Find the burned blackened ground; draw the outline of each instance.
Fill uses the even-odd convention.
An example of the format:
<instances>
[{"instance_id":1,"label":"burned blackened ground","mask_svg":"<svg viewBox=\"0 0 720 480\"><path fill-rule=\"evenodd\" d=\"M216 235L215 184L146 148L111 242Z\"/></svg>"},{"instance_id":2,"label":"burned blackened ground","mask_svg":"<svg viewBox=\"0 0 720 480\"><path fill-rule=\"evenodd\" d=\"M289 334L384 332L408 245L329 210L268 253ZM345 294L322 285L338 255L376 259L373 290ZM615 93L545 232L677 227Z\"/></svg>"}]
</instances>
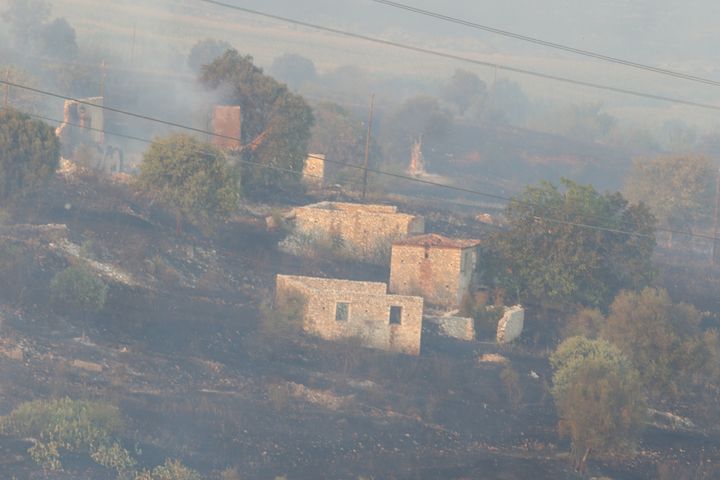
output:
<instances>
[{"instance_id":1,"label":"burned blackened ground","mask_svg":"<svg viewBox=\"0 0 720 480\"><path fill-rule=\"evenodd\" d=\"M224 469L236 467L242 478L338 479L377 478L414 479L459 478L516 479L578 479L563 455L569 445L556 434L556 418L548 390L550 371L544 356L526 347L454 342L427 336L419 358L362 349L351 341L332 343L301 336L293 340L270 337L258 327L277 272L386 281L387 269L320 258L301 259L280 253L275 246L281 234L266 232L258 214L235 219L212 241L190 228L176 236L174 219L121 185L76 175L58 178L32 207L14 213L14 222L68 225L67 243L45 239L39 234L13 236L31 252L32 282L20 301L4 298L0 370L0 414L6 414L22 401L53 396L96 399L116 403L130 422L124 439L129 447L138 444L143 466L159 465L166 457L178 457L210 478L218 478ZM636 460L591 465L591 470L618 478L656 478L659 460L691 462L720 459L712 436L704 443L698 432L681 435L658 429L648 431ZM81 257L104 271L111 288L105 311L87 318L54 315L47 305L47 285L53 273ZM0 437L0 470L7 478L42 478L41 470L28 458L24 439ZM93 465L87 458L69 458L66 472L52 478L113 478L111 473ZM516 382L501 381L501 372L509 367L517 373Z\"/></svg>"}]
</instances>

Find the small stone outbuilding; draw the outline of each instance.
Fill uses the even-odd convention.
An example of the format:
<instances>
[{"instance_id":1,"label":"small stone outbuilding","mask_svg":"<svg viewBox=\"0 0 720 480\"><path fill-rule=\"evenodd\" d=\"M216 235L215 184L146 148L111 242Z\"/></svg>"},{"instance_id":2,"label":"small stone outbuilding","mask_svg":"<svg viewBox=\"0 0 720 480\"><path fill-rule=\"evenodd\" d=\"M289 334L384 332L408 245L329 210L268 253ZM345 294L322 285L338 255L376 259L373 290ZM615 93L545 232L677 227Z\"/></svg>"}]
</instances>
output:
<instances>
[{"instance_id":1,"label":"small stone outbuilding","mask_svg":"<svg viewBox=\"0 0 720 480\"><path fill-rule=\"evenodd\" d=\"M422 329L423 299L418 297L395 295L388 295L386 283L366 282L298 276L278 275L276 279L276 305L282 304L295 294L303 300L303 328L307 332L329 340L344 338L359 338L365 346L414 355L419 355Z\"/></svg>"},{"instance_id":2,"label":"small stone outbuilding","mask_svg":"<svg viewBox=\"0 0 720 480\"><path fill-rule=\"evenodd\" d=\"M324 242L336 249L343 250L353 257L370 262L378 263L387 262L392 241L424 232L424 219L419 216L398 212L397 207L388 205L359 204L325 201L294 209L290 217L294 222L294 233L320 243Z\"/></svg>"},{"instance_id":3,"label":"small stone outbuilding","mask_svg":"<svg viewBox=\"0 0 720 480\"><path fill-rule=\"evenodd\" d=\"M315 188L321 188L324 186L325 164L325 154L309 154L307 157L303 167L302 183L308 187Z\"/></svg>"},{"instance_id":4,"label":"small stone outbuilding","mask_svg":"<svg viewBox=\"0 0 720 480\"><path fill-rule=\"evenodd\" d=\"M396 241L392 244L389 292L396 294L422 296L429 305L447 308L458 308L464 296L469 293L474 281L480 253L480 240L454 239L435 234L426 234Z\"/></svg>"}]
</instances>

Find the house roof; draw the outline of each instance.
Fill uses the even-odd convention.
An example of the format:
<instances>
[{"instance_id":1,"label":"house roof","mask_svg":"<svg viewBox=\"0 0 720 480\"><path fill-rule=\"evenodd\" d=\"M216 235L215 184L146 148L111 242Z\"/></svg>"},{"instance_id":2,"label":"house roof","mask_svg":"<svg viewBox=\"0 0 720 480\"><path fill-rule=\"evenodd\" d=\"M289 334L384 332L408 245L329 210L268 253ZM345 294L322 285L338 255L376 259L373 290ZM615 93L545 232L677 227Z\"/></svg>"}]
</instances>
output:
<instances>
[{"instance_id":1,"label":"house roof","mask_svg":"<svg viewBox=\"0 0 720 480\"><path fill-rule=\"evenodd\" d=\"M462 239L450 238L437 234L422 234L424 235L413 236L393 242L393 245L414 246L441 248L454 248L461 249L475 247L481 244L481 241L476 239Z\"/></svg>"}]
</instances>

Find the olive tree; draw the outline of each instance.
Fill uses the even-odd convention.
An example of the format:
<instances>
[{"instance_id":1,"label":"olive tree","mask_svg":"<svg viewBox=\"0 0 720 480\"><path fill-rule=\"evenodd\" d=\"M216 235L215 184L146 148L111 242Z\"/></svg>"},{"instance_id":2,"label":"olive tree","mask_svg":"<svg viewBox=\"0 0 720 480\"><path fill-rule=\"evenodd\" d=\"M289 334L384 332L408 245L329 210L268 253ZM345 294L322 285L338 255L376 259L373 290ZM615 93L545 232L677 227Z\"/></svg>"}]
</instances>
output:
<instances>
[{"instance_id":1,"label":"olive tree","mask_svg":"<svg viewBox=\"0 0 720 480\"><path fill-rule=\"evenodd\" d=\"M644 421L646 410L638 374L629 361L617 348L603 340L590 340L584 337L572 337L560 344L549 360L554 370L552 392L560 419L559 424L560 433L571 438L571 459L576 469L583 470L590 454L599 455L627 451L632 448Z\"/></svg>"},{"instance_id":2,"label":"olive tree","mask_svg":"<svg viewBox=\"0 0 720 480\"><path fill-rule=\"evenodd\" d=\"M175 134L154 141L144 156L136 184L141 191L154 196L175 212L177 230L180 231L184 219L205 229L209 229L229 216L237 206L239 195L237 175L228 164L223 151L187 135Z\"/></svg>"},{"instance_id":3,"label":"olive tree","mask_svg":"<svg viewBox=\"0 0 720 480\"><path fill-rule=\"evenodd\" d=\"M0 202L8 202L35 191L43 185L54 173L59 163L60 147L59 142L52 127L40 121L34 120L29 116L12 109L0 109Z\"/></svg>"}]
</instances>

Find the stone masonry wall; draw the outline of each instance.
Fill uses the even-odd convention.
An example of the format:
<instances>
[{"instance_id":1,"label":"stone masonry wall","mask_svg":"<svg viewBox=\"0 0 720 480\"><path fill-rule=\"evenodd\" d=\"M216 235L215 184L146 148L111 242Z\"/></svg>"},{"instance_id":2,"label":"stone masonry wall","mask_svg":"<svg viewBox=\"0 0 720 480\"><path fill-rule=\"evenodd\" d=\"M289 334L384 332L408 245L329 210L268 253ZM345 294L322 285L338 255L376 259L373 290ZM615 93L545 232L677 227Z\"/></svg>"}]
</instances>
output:
<instances>
[{"instance_id":1,"label":"stone masonry wall","mask_svg":"<svg viewBox=\"0 0 720 480\"><path fill-rule=\"evenodd\" d=\"M360 338L363 344L370 347L416 355L420 352L423 304L422 298L386 294L386 284L371 282L353 282L349 281L278 275L276 282L276 303L291 292L299 294L306 302L303 321L304 329L308 332L329 340L354 337ZM339 302L348 303L348 319L343 321L336 320L336 306ZM390 324L390 314L391 306L401 307L400 324Z\"/></svg>"},{"instance_id":2,"label":"stone masonry wall","mask_svg":"<svg viewBox=\"0 0 720 480\"><path fill-rule=\"evenodd\" d=\"M408 295L418 295L423 297L427 303L448 308L457 308L470 286L478 255L476 247L464 249L456 248L441 248L425 247L421 245L392 245L391 268L389 288L392 293ZM465 255L465 265L462 264Z\"/></svg>"},{"instance_id":3,"label":"stone masonry wall","mask_svg":"<svg viewBox=\"0 0 720 480\"><path fill-rule=\"evenodd\" d=\"M211 143L216 146L223 149L237 150L241 148L242 120L241 106L217 106L213 108L212 119L212 129L213 133L223 136L212 136Z\"/></svg>"},{"instance_id":4,"label":"stone masonry wall","mask_svg":"<svg viewBox=\"0 0 720 480\"><path fill-rule=\"evenodd\" d=\"M507 307L503 316L498 323L497 332L497 343L508 343L519 337L522 333L524 326L524 310L522 306L517 305L512 307Z\"/></svg>"},{"instance_id":5,"label":"stone masonry wall","mask_svg":"<svg viewBox=\"0 0 720 480\"><path fill-rule=\"evenodd\" d=\"M325 155L319 154L315 154L307 157L303 169L303 175L302 180L304 184L311 187L320 188L324 185Z\"/></svg>"},{"instance_id":6,"label":"stone masonry wall","mask_svg":"<svg viewBox=\"0 0 720 480\"><path fill-rule=\"evenodd\" d=\"M379 205L360 205L342 203L322 202L322 203L294 209L296 233L314 238L323 238L335 245L339 243L342 248L358 258L370 261L387 258L392 241L415 234L424 232L424 221L422 217L397 212L395 207Z\"/></svg>"},{"instance_id":7,"label":"stone masonry wall","mask_svg":"<svg viewBox=\"0 0 720 480\"><path fill-rule=\"evenodd\" d=\"M452 316L445 316L437 317L435 316L425 317L428 322L437 326L438 333L444 336L466 341L474 341L476 336L475 334L474 319L472 318Z\"/></svg>"}]
</instances>

